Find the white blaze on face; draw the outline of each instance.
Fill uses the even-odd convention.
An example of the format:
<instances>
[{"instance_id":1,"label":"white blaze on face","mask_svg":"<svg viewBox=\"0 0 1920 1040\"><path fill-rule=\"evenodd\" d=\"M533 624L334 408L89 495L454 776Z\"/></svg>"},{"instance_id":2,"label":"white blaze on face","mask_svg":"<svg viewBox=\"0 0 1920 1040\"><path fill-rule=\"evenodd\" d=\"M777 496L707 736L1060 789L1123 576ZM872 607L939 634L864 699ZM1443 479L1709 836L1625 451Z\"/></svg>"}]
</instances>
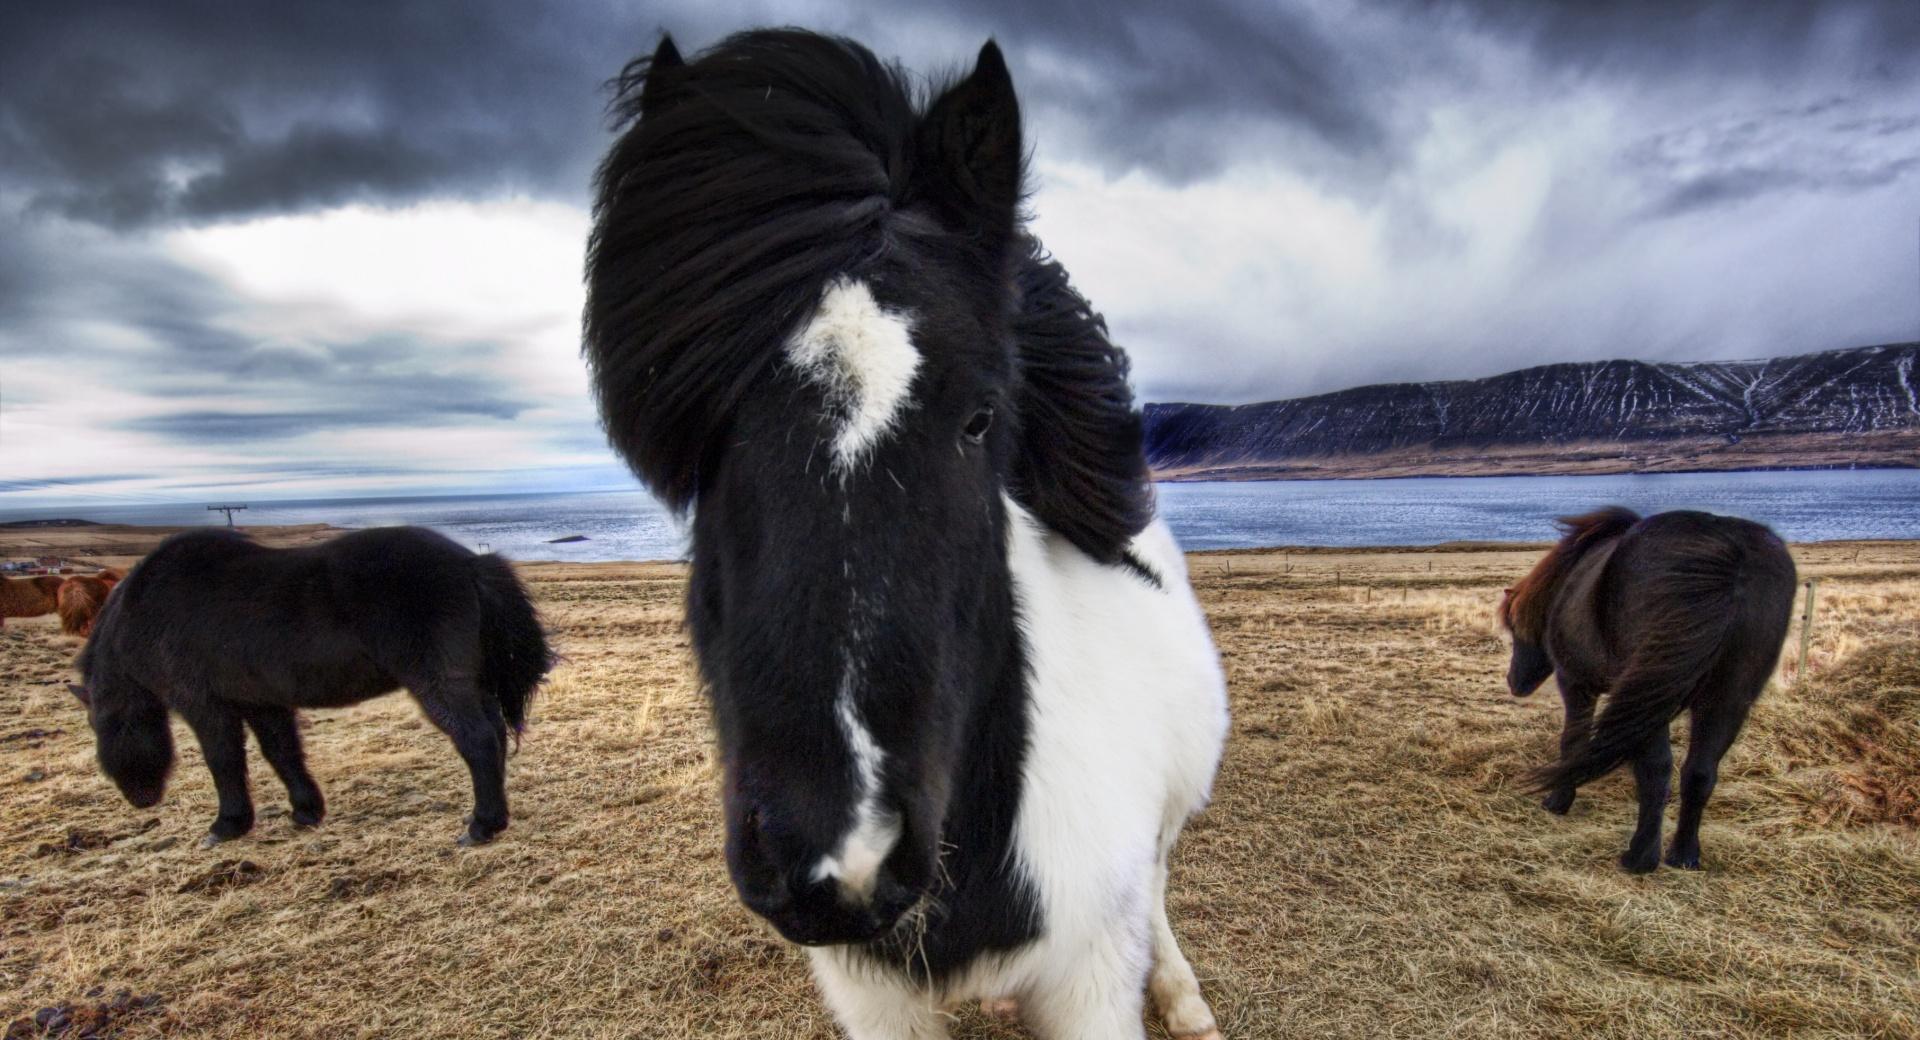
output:
<instances>
[{"instance_id":1,"label":"white blaze on face","mask_svg":"<svg viewBox=\"0 0 1920 1040\"><path fill-rule=\"evenodd\" d=\"M859 717L854 700L855 668L849 663L835 701L836 716L852 756L855 769L856 801L853 825L835 852L822 858L811 875L814 881L837 880L844 895L852 902L866 902L872 898L878 870L899 839L899 821L896 815L879 808L880 768L885 755Z\"/></svg>"},{"instance_id":2,"label":"white blaze on face","mask_svg":"<svg viewBox=\"0 0 1920 1040\"><path fill-rule=\"evenodd\" d=\"M842 279L829 284L813 317L791 340L786 349L793 366L822 389L836 413L838 428L831 445L833 469L844 473L861 460L890 429L909 402L909 389L921 358L911 339L911 323L906 315L881 308L865 282Z\"/></svg>"}]
</instances>

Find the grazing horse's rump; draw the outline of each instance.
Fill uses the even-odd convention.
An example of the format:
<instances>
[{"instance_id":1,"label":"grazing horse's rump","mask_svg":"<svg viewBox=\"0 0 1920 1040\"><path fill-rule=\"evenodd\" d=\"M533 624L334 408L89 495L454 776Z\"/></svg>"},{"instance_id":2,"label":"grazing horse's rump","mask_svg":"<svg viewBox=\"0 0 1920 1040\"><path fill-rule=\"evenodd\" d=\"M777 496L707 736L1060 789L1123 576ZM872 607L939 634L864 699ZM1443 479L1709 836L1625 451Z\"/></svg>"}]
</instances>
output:
<instances>
[{"instance_id":1,"label":"grazing horse's rump","mask_svg":"<svg viewBox=\"0 0 1920 1040\"><path fill-rule=\"evenodd\" d=\"M296 824L318 824L325 801L305 767L293 708L346 706L406 687L431 721L449 735L473 774L476 806L462 843L484 842L508 824L504 781L508 736L525 728L527 704L551 661L532 603L508 562L494 555L478 555L424 528L379 528L351 533L314 547L267 549L236 532L215 529L182 533L161 543L110 596L78 664L85 682L74 691L88 707L102 768L134 805L157 804L174 760L167 711L179 712L198 737L219 792L220 809L209 840L233 838L252 828L253 809L246 782L245 733L250 729L291 796Z\"/></svg>"},{"instance_id":2,"label":"grazing horse's rump","mask_svg":"<svg viewBox=\"0 0 1920 1040\"><path fill-rule=\"evenodd\" d=\"M61 628L65 634L84 638L89 636L99 614L116 584L124 578L124 573L108 568L97 574L69 577L61 584L57 598Z\"/></svg>"},{"instance_id":3,"label":"grazing horse's rump","mask_svg":"<svg viewBox=\"0 0 1920 1040\"><path fill-rule=\"evenodd\" d=\"M0 578L0 625L7 618L24 618L41 616L56 612L58 592L64 579L53 574L21 578Z\"/></svg>"},{"instance_id":4,"label":"grazing horse's rump","mask_svg":"<svg viewBox=\"0 0 1920 1040\"><path fill-rule=\"evenodd\" d=\"M1215 1023L1164 913L1168 859L1185 820L1206 801L1226 730L1224 678L1177 546L1157 519L1125 359L1098 316L1020 223L1023 144L1011 74L991 42L964 79L925 92L855 42L791 29L741 33L687 62L668 39L620 77L621 135L601 165L589 253L585 344L608 437L659 498L692 516L688 621L719 737L728 869L742 902L810 952L817 984L854 1040L942 1037L949 1003L1015 997L1027 1024L1048 1040L1142 1038L1145 990L1176 1037L1208 1036Z\"/></svg>"},{"instance_id":5,"label":"grazing horse's rump","mask_svg":"<svg viewBox=\"0 0 1920 1040\"><path fill-rule=\"evenodd\" d=\"M1635 873L1655 869L1671 770L1670 723L1682 710L1691 714L1689 751L1682 769L1681 807L1667 863L1684 868L1699 867L1698 826L1719 766L1774 669L1788 628L1796 584L1796 569L1784 544L1770 530L1747 520L1679 510L1642 519L1628 510L1613 508L1563 520L1564 539L1501 601L1500 618L1514 638L1508 689L1518 697L1555 675L1567 710L1560 759L1531 776L1550 812L1566 813L1579 786L1631 761L1640 795L1640 819L1621 866Z\"/></svg>"}]
</instances>

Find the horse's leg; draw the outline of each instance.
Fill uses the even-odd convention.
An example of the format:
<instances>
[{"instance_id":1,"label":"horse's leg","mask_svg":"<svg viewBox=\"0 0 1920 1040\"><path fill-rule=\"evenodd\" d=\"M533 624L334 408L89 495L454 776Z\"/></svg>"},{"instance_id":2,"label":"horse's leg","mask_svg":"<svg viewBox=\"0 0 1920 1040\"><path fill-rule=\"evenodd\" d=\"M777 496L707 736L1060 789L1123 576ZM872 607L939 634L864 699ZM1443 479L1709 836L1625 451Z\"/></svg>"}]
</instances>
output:
<instances>
[{"instance_id":1,"label":"horse's leg","mask_svg":"<svg viewBox=\"0 0 1920 1040\"><path fill-rule=\"evenodd\" d=\"M1071 973L1051 987L1038 987L1019 1005L1035 1035L1043 1040L1145 1040L1146 1035L1142 1017L1144 1000L1142 973L1127 963L1133 960L1117 949L1084 951Z\"/></svg>"},{"instance_id":2,"label":"horse's leg","mask_svg":"<svg viewBox=\"0 0 1920 1040\"><path fill-rule=\"evenodd\" d=\"M1150 893L1153 965L1148 987L1170 1033L1177 1040L1220 1040L1214 1017L1202 995L1196 975L1179 946L1166 912L1165 895L1170 856L1180 828L1177 824L1162 836Z\"/></svg>"},{"instance_id":3,"label":"horse's leg","mask_svg":"<svg viewBox=\"0 0 1920 1040\"><path fill-rule=\"evenodd\" d=\"M295 714L290 708L255 705L243 709L244 716L264 755L288 791L294 825L302 827L319 826L324 816L324 797L306 767Z\"/></svg>"},{"instance_id":4,"label":"horse's leg","mask_svg":"<svg viewBox=\"0 0 1920 1040\"><path fill-rule=\"evenodd\" d=\"M1676 828L1666 859L1669 865L1685 869L1700 869L1699 827L1705 807L1715 788L1719 763L1741 730L1751 705L1750 699L1732 705L1722 704L1709 711L1696 711L1692 718L1689 748L1681 770L1681 801Z\"/></svg>"},{"instance_id":5,"label":"horse's leg","mask_svg":"<svg viewBox=\"0 0 1920 1040\"><path fill-rule=\"evenodd\" d=\"M945 1040L949 1035L945 1021L928 996L892 972L864 969L847 963L854 954L842 948L815 948L808 949L814 977L823 999L850 1040Z\"/></svg>"},{"instance_id":6,"label":"horse's leg","mask_svg":"<svg viewBox=\"0 0 1920 1040\"><path fill-rule=\"evenodd\" d=\"M458 840L463 847L487 843L508 825L508 806L504 787L507 743L505 723L496 704L481 692L470 677L450 678L410 688L429 720L449 736L471 772L475 803L466 832Z\"/></svg>"},{"instance_id":7,"label":"horse's leg","mask_svg":"<svg viewBox=\"0 0 1920 1040\"><path fill-rule=\"evenodd\" d=\"M1560 757L1563 762L1571 757L1590 727L1597 699L1596 691L1583 685L1562 681L1559 685L1565 712L1560 744ZM1576 790L1570 783L1547 793L1541 804L1544 809L1557 815L1564 815L1571 809L1576 797Z\"/></svg>"},{"instance_id":8,"label":"horse's leg","mask_svg":"<svg viewBox=\"0 0 1920 1040\"><path fill-rule=\"evenodd\" d=\"M248 787L244 724L239 713L224 702L206 698L181 713L195 733L218 794L219 812L202 844L207 847L247 834L254 824L254 811Z\"/></svg>"},{"instance_id":9,"label":"horse's leg","mask_svg":"<svg viewBox=\"0 0 1920 1040\"><path fill-rule=\"evenodd\" d=\"M1620 859L1621 868L1633 873L1648 873L1658 867L1660 834L1671 781L1672 757L1670 735L1663 727L1643 747L1634 760L1633 769L1638 793L1639 811L1638 822L1628 849Z\"/></svg>"}]
</instances>

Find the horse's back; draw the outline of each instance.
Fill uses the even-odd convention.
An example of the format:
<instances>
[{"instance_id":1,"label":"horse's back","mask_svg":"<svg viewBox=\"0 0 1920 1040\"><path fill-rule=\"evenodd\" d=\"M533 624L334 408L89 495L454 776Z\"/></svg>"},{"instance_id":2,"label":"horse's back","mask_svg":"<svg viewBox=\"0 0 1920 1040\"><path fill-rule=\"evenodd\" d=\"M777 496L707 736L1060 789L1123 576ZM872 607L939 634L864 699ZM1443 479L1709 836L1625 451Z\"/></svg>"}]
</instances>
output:
<instances>
[{"instance_id":1,"label":"horse's back","mask_svg":"<svg viewBox=\"0 0 1920 1040\"><path fill-rule=\"evenodd\" d=\"M351 704L420 680L432 669L478 670L478 612L470 552L436 533L416 528L380 528L353 532L313 547L266 548L233 531L191 531L164 541L128 578L116 599L124 606L101 621L99 658L125 663L149 686L231 699L318 707Z\"/></svg>"},{"instance_id":2,"label":"horse's back","mask_svg":"<svg viewBox=\"0 0 1920 1040\"><path fill-rule=\"evenodd\" d=\"M1683 510L1657 514L1644 519L1621 538L1612 569L1628 582L1653 595L1674 598L1738 588L1743 596L1775 600L1784 595L1790 601L1796 582L1795 566L1785 545L1769 527L1743 518Z\"/></svg>"},{"instance_id":3,"label":"horse's back","mask_svg":"<svg viewBox=\"0 0 1920 1040\"><path fill-rule=\"evenodd\" d=\"M1619 634L1613 640L1620 655L1630 654L1638 643L1672 634L1667 629L1719 626L1728 652L1724 667L1750 672L1745 658L1765 658L1768 671L1787 630L1797 583L1796 567L1784 543L1766 526L1743 518L1693 511L1674 511L1649 516L1620 538L1607 566L1606 603L1602 625Z\"/></svg>"}]
</instances>

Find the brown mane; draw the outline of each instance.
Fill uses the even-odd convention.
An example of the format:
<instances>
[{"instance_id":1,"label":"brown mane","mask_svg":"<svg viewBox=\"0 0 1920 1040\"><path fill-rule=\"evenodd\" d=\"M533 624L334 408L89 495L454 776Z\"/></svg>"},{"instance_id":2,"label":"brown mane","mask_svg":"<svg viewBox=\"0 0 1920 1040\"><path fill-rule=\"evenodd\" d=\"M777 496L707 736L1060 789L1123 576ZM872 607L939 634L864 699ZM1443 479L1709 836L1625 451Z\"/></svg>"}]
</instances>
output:
<instances>
[{"instance_id":1,"label":"brown mane","mask_svg":"<svg viewBox=\"0 0 1920 1040\"><path fill-rule=\"evenodd\" d=\"M1556 523L1562 532L1562 538L1534 567L1527 575L1505 592L1499 607L1499 618L1502 624L1522 639L1536 643L1543 632L1547 612L1553 600L1553 591L1575 563L1598 543L1617 536L1642 519L1639 515L1622 507L1614 506L1579 515L1559 518Z\"/></svg>"}]
</instances>

